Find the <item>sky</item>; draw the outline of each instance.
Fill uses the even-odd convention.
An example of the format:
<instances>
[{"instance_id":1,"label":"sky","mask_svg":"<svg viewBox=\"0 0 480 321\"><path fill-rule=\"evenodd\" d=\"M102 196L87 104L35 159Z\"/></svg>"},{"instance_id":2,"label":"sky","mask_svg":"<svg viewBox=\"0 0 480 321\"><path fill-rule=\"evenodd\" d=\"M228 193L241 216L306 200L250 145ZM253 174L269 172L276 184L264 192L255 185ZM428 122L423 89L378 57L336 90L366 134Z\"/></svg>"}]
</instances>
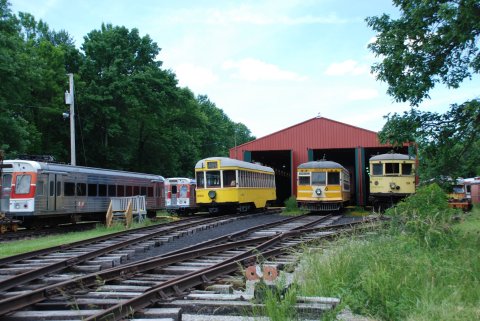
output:
<instances>
[{"instance_id":1,"label":"sky","mask_svg":"<svg viewBox=\"0 0 480 321\"><path fill-rule=\"evenodd\" d=\"M385 123L384 115L411 109L407 103L397 103L386 94L387 85L376 80L370 72L371 65L379 60L366 47L374 39L375 33L366 25L365 18L386 13L395 18L399 13L390 0L248 0L244 1L212 0L137 0L133 1L117 0L10 0L12 13L27 12L47 23L52 30L66 30L74 39L80 49L85 35L94 30L99 30L103 22L138 30L141 36L149 35L161 50L157 59L163 62L163 68L172 70L176 74L180 87L188 87L197 95L205 95L228 115L231 121L244 123L257 138L267 135L318 116L379 132ZM451 104L479 97L480 79L476 77L463 83L459 89L451 90L441 85L430 92L431 99L418 106L423 111L445 112Z\"/></svg>"}]
</instances>

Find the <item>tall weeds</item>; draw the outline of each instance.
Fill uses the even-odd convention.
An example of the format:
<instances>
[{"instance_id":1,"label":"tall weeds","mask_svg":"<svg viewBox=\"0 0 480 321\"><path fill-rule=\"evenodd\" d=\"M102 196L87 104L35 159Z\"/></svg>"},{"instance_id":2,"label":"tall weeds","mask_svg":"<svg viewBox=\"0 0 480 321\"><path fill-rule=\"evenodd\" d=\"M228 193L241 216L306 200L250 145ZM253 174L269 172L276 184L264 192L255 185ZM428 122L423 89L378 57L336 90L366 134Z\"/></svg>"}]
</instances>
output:
<instances>
[{"instance_id":1,"label":"tall weeds","mask_svg":"<svg viewBox=\"0 0 480 321\"><path fill-rule=\"evenodd\" d=\"M480 211L476 211L463 225L472 225L477 227L476 234L469 228L464 229L454 225L451 219L456 212L448 209L444 195L438 186L432 185L421 189L416 195L411 197L386 213L391 219L391 227L384 233L368 236L351 236L340 240L327 252L308 255L304 258L302 272L298 279L302 295L334 296L342 299L341 308L348 305L353 312L373 317L378 320L480 320L480 258L478 251L480 244L479 224L480 220Z\"/></svg>"}]
</instances>

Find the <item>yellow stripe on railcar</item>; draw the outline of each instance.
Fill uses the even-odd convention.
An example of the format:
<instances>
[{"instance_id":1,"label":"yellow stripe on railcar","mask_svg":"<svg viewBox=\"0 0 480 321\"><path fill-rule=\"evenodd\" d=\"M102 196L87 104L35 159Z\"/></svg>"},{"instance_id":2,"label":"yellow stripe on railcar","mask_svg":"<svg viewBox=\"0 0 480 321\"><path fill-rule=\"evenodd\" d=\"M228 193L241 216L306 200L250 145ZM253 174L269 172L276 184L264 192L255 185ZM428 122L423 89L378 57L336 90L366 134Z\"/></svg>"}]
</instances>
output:
<instances>
[{"instance_id":1,"label":"yellow stripe on railcar","mask_svg":"<svg viewBox=\"0 0 480 321\"><path fill-rule=\"evenodd\" d=\"M211 157L198 161L195 167L197 185L196 194L196 201L198 206L202 209L214 213L226 209L242 212L246 212L250 210L267 207L269 203L275 201L276 197L275 180L274 172L272 168L256 164L246 162L224 157Z\"/></svg>"},{"instance_id":2,"label":"yellow stripe on railcar","mask_svg":"<svg viewBox=\"0 0 480 321\"><path fill-rule=\"evenodd\" d=\"M341 209L344 205L350 201L350 176L348 171L341 165L333 161L319 160L300 164L297 169L297 203L300 208L312 211L324 211L337 210Z\"/></svg>"}]
</instances>

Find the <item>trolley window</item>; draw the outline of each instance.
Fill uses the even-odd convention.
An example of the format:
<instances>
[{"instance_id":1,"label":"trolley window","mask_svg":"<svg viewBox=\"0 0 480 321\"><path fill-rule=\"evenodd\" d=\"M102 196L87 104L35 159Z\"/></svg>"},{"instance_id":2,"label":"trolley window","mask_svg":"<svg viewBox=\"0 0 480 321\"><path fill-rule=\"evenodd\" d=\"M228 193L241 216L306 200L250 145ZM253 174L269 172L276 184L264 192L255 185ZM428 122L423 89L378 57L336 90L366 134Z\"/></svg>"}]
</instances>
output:
<instances>
[{"instance_id":1,"label":"trolley window","mask_svg":"<svg viewBox=\"0 0 480 321\"><path fill-rule=\"evenodd\" d=\"M133 189L133 195L140 195L140 187L138 186L134 186Z\"/></svg>"},{"instance_id":2,"label":"trolley window","mask_svg":"<svg viewBox=\"0 0 480 321\"><path fill-rule=\"evenodd\" d=\"M5 190L11 188L12 175L10 174L4 174L2 177L2 179L1 186L3 190Z\"/></svg>"},{"instance_id":3,"label":"trolley window","mask_svg":"<svg viewBox=\"0 0 480 321\"><path fill-rule=\"evenodd\" d=\"M413 164L409 163L411 164L402 164L402 175L412 175L413 173Z\"/></svg>"},{"instance_id":4,"label":"trolley window","mask_svg":"<svg viewBox=\"0 0 480 321\"><path fill-rule=\"evenodd\" d=\"M388 175L397 175L399 174L400 164L398 163L386 163L385 166L385 174Z\"/></svg>"},{"instance_id":5,"label":"trolley window","mask_svg":"<svg viewBox=\"0 0 480 321\"><path fill-rule=\"evenodd\" d=\"M107 185L105 184L99 184L98 187L98 196L102 196L103 197L107 196Z\"/></svg>"},{"instance_id":6,"label":"trolley window","mask_svg":"<svg viewBox=\"0 0 480 321\"><path fill-rule=\"evenodd\" d=\"M108 196L111 197L115 197L116 195L116 185L108 185Z\"/></svg>"},{"instance_id":7,"label":"trolley window","mask_svg":"<svg viewBox=\"0 0 480 321\"><path fill-rule=\"evenodd\" d=\"M60 181L57 181L56 192L56 196L61 196L61 187L62 185Z\"/></svg>"},{"instance_id":8,"label":"trolley window","mask_svg":"<svg viewBox=\"0 0 480 321\"><path fill-rule=\"evenodd\" d=\"M375 175L383 175L383 164L373 164L372 167L373 167L372 170L372 174Z\"/></svg>"},{"instance_id":9,"label":"trolley window","mask_svg":"<svg viewBox=\"0 0 480 321\"><path fill-rule=\"evenodd\" d=\"M224 187L235 187L236 185L236 175L235 170L224 170L223 173L223 181Z\"/></svg>"},{"instance_id":10,"label":"trolley window","mask_svg":"<svg viewBox=\"0 0 480 321\"><path fill-rule=\"evenodd\" d=\"M117 195L118 197L122 197L125 196L125 186L121 185L117 185Z\"/></svg>"},{"instance_id":11,"label":"trolley window","mask_svg":"<svg viewBox=\"0 0 480 321\"><path fill-rule=\"evenodd\" d=\"M18 175L16 178L15 193L18 194L28 194L30 191L31 175L25 174L27 175Z\"/></svg>"},{"instance_id":12,"label":"trolley window","mask_svg":"<svg viewBox=\"0 0 480 321\"><path fill-rule=\"evenodd\" d=\"M86 183L77 183L76 188L76 195L79 196L86 196L86 187L87 187Z\"/></svg>"},{"instance_id":13,"label":"trolley window","mask_svg":"<svg viewBox=\"0 0 480 321\"><path fill-rule=\"evenodd\" d=\"M147 189L147 195L148 197L152 197L154 196L153 187L151 186L150 185Z\"/></svg>"},{"instance_id":14,"label":"trolley window","mask_svg":"<svg viewBox=\"0 0 480 321\"><path fill-rule=\"evenodd\" d=\"M299 185L310 185L310 177L309 175L307 176L299 176Z\"/></svg>"},{"instance_id":15,"label":"trolley window","mask_svg":"<svg viewBox=\"0 0 480 321\"><path fill-rule=\"evenodd\" d=\"M39 181L41 180L37 181L36 195L39 196L43 196L44 194L44 181Z\"/></svg>"},{"instance_id":16,"label":"trolley window","mask_svg":"<svg viewBox=\"0 0 480 321\"><path fill-rule=\"evenodd\" d=\"M146 186L142 186L140 191L140 195L146 196L147 194L147 188Z\"/></svg>"},{"instance_id":17,"label":"trolley window","mask_svg":"<svg viewBox=\"0 0 480 321\"><path fill-rule=\"evenodd\" d=\"M97 196L97 184L88 184L88 196Z\"/></svg>"},{"instance_id":18,"label":"trolley window","mask_svg":"<svg viewBox=\"0 0 480 321\"><path fill-rule=\"evenodd\" d=\"M459 193L457 194L464 193L465 193L464 186L462 185L456 185L458 186L454 186L453 189L453 193Z\"/></svg>"},{"instance_id":19,"label":"trolley window","mask_svg":"<svg viewBox=\"0 0 480 321\"><path fill-rule=\"evenodd\" d=\"M67 196L74 196L75 194L75 183L71 182L65 182L64 185L64 195Z\"/></svg>"},{"instance_id":20,"label":"trolley window","mask_svg":"<svg viewBox=\"0 0 480 321\"><path fill-rule=\"evenodd\" d=\"M54 181L50 181L49 186L49 196L52 197L55 195L55 189L54 191L55 184L54 186Z\"/></svg>"},{"instance_id":21,"label":"trolley window","mask_svg":"<svg viewBox=\"0 0 480 321\"><path fill-rule=\"evenodd\" d=\"M338 172L329 172L327 178L328 185L339 185L340 183L340 173Z\"/></svg>"},{"instance_id":22,"label":"trolley window","mask_svg":"<svg viewBox=\"0 0 480 321\"><path fill-rule=\"evenodd\" d=\"M312 172L312 185L325 185L326 181L326 173L324 172Z\"/></svg>"},{"instance_id":23,"label":"trolley window","mask_svg":"<svg viewBox=\"0 0 480 321\"><path fill-rule=\"evenodd\" d=\"M207 170L206 175L207 188L215 187L219 187L221 186L220 179L220 171L208 171Z\"/></svg>"},{"instance_id":24,"label":"trolley window","mask_svg":"<svg viewBox=\"0 0 480 321\"><path fill-rule=\"evenodd\" d=\"M204 172L197 172L196 174L197 188L199 189L204 188Z\"/></svg>"}]
</instances>

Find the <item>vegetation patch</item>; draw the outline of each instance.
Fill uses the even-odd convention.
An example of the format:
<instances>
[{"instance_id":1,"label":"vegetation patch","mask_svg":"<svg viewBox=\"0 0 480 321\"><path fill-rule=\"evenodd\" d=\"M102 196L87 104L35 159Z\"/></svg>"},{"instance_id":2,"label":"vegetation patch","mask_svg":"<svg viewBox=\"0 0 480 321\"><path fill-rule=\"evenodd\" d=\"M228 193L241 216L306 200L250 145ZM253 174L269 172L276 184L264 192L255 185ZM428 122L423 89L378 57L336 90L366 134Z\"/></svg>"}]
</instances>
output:
<instances>
[{"instance_id":1,"label":"vegetation patch","mask_svg":"<svg viewBox=\"0 0 480 321\"><path fill-rule=\"evenodd\" d=\"M433 185L420 189L418 193L387 213L392 219L391 225L382 233L376 235L347 237L340 239L328 252L307 254L303 259L302 268L303 272L297 281L302 295L337 297L341 298L342 302L337 311L349 306L353 312L383 320L471 320L480 319L479 303L480 299L480 258L478 251L480 240L479 230L480 212L477 207L461 224L453 225L451 217L457 213L448 209L440 188Z\"/></svg>"},{"instance_id":2,"label":"vegetation patch","mask_svg":"<svg viewBox=\"0 0 480 321\"><path fill-rule=\"evenodd\" d=\"M114 233L126 230L123 224L117 223L112 226L113 227L108 228L100 224L94 229L86 231L76 232L71 232L63 234L46 236L28 240L22 240L4 243L0 243L0 258L37 250L70 243L100 236ZM148 220L148 219L141 223L134 223L131 228L136 228L144 226L153 225L152 221Z\"/></svg>"}]
</instances>

